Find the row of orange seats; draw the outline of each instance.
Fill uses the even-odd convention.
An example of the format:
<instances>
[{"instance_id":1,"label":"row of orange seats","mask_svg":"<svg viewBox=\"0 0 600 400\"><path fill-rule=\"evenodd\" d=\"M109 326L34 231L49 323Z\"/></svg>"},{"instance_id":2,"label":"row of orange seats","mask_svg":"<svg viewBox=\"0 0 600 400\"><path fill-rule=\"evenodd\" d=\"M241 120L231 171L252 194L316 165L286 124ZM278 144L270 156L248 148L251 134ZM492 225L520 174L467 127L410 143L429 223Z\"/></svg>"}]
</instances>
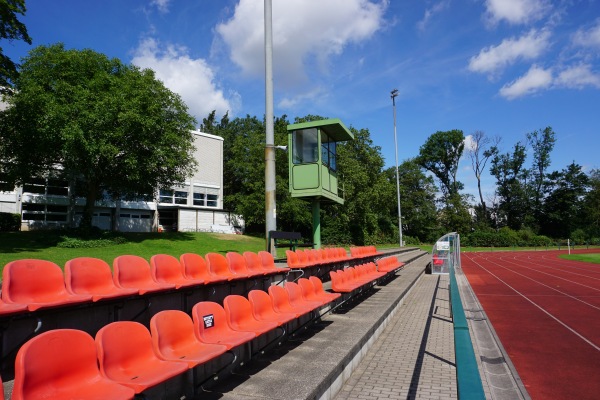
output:
<instances>
[{"instance_id":1,"label":"row of orange seats","mask_svg":"<svg viewBox=\"0 0 600 400\"><path fill-rule=\"evenodd\" d=\"M286 282L284 287L275 285L270 287L268 293L260 290L251 290L247 298L237 295L229 295L224 300L223 306L214 302L200 302L193 306L192 317L179 310L162 311L154 315L150 322L150 331L139 322L125 321L113 322L100 329L94 339L86 332L70 329L59 329L43 333L31 339L20 348L15 361L15 376L12 400L23 400L47 398L60 399L72 398L85 399L133 399L135 395L219 357L234 348L249 342L261 335L272 331L337 299L340 295L324 291L320 280L314 276L308 279L302 278L297 283ZM194 382L194 392L198 382Z\"/></svg>"},{"instance_id":2,"label":"row of orange seats","mask_svg":"<svg viewBox=\"0 0 600 400\"><path fill-rule=\"evenodd\" d=\"M332 290L336 292L346 293L350 293L356 290L371 286L376 283L378 279L388 274L387 273L378 271L375 263L371 262L354 267L351 267L335 271L330 271L331 283Z\"/></svg>"},{"instance_id":3,"label":"row of orange seats","mask_svg":"<svg viewBox=\"0 0 600 400\"><path fill-rule=\"evenodd\" d=\"M379 254L376 248L377 247L370 245L372 246L360 246L352 247L350 248L350 252L351 256L356 258L368 256L377 255Z\"/></svg>"},{"instance_id":4,"label":"row of orange seats","mask_svg":"<svg viewBox=\"0 0 600 400\"><path fill-rule=\"evenodd\" d=\"M385 257L377 260L377 267L378 271L383 272L390 272L398 270L402 268L405 265L402 261L401 263L396 256L391 256L389 257Z\"/></svg>"},{"instance_id":5,"label":"row of orange seats","mask_svg":"<svg viewBox=\"0 0 600 400\"><path fill-rule=\"evenodd\" d=\"M182 287L261 277L273 274L287 273L290 269L276 267L270 253L262 251L258 253L246 252L242 255L234 252L229 252L226 256L216 253L208 253L205 258L197 254L191 253L183 254L179 260L173 256L162 254L153 256L149 262L140 256L124 255L114 259L112 273L110 267L105 261L95 258L83 257L70 260L65 265L64 273L58 265L49 261L33 259L16 260L7 264L3 271L2 293L0 301L0 315L9 315L27 311L32 312L42 308L55 307L77 303L94 302L104 299L137 295L164 290L177 289Z\"/></svg>"},{"instance_id":6,"label":"row of orange seats","mask_svg":"<svg viewBox=\"0 0 600 400\"><path fill-rule=\"evenodd\" d=\"M294 251L290 250L286 250L287 263L290 268L295 269L300 269L330 263L343 261L349 259L346 250L343 248L326 248L322 249L304 249L306 250L299 249Z\"/></svg>"}]
</instances>

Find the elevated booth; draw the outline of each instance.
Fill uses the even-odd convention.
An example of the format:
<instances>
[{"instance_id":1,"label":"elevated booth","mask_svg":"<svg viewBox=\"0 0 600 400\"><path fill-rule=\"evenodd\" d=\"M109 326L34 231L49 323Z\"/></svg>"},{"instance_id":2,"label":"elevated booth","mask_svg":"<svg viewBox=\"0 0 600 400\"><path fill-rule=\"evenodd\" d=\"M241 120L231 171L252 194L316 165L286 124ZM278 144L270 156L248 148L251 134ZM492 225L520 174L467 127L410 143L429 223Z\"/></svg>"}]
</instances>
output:
<instances>
[{"instance_id":1,"label":"elevated booth","mask_svg":"<svg viewBox=\"0 0 600 400\"><path fill-rule=\"evenodd\" d=\"M313 242L316 248L320 248L321 241L320 234L320 202L330 202L343 204L344 200L340 188L340 182L337 169L337 143L354 139L352 134L339 119L328 119L288 125L289 189L292 197L302 198L312 203L313 228Z\"/></svg>"}]
</instances>

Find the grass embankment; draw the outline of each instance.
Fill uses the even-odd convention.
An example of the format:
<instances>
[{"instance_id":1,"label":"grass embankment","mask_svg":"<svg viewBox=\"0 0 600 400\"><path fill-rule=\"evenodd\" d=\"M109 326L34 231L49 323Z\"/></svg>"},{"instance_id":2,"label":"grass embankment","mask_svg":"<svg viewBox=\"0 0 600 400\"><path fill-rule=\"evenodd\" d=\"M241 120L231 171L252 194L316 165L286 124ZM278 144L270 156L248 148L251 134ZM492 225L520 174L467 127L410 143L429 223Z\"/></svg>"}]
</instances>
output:
<instances>
[{"instance_id":1,"label":"grass embankment","mask_svg":"<svg viewBox=\"0 0 600 400\"><path fill-rule=\"evenodd\" d=\"M93 248L63 248L58 246L63 240L60 236L65 234L53 231L38 231L36 232L22 232L0 233L0 272L8 262L20 259L33 258L51 261L63 267L66 261L78 257L93 257L102 259L111 265L115 257L126 254L137 255L149 260L154 254L168 254L177 257L188 252L204 255L210 252L216 252L224 254L230 251L242 253L246 251L257 252L264 249L265 245L264 239L249 236L208 233L124 233L120 235L125 239L125 243Z\"/></svg>"},{"instance_id":2,"label":"grass embankment","mask_svg":"<svg viewBox=\"0 0 600 400\"><path fill-rule=\"evenodd\" d=\"M569 254L560 255L559 257L563 259L580 261L600 264L600 254L598 253L590 253L588 254L573 254L569 255Z\"/></svg>"}]
</instances>

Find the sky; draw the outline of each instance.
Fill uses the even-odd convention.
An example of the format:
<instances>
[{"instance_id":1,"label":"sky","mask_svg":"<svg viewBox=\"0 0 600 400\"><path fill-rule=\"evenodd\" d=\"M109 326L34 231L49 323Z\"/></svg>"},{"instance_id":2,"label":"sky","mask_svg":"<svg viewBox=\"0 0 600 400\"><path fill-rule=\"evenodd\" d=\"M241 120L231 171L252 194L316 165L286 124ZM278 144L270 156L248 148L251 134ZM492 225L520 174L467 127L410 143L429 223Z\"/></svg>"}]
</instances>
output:
<instances>
[{"instance_id":1,"label":"sky","mask_svg":"<svg viewBox=\"0 0 600 400\"><path fill-rule=\"evenodd\" d=\"M374 144L380 147L387 167L395 166L393 109L390 93L396 88L396 126L399 162L417 156L421 145L435 132L461 129L466 137L479 130L489 137L500 137L500 152L507 153L530 132L551 126L557 136L550 170L561 170L574 161L588 171L600 165L600 0L272 0L273 23L274 115L287 115L290 121L310 114L339 119L347 126L369 130ZM4 53L17 62L36 46L63 42L66 48L89 48L143 68L152 68L168 88L180 94L199 123L214 109L219 118L228 111L230 117L263 116L265 112L264 56L264 0L26 0L27 12L22 18L33 41L32 45L17 41L0 43ZM467 156L462 157L458 177L468 193L476 193L476 180ZM486 199L494 193L494 179L486 173L481 180Z\"/></svg>"}]
</instances>

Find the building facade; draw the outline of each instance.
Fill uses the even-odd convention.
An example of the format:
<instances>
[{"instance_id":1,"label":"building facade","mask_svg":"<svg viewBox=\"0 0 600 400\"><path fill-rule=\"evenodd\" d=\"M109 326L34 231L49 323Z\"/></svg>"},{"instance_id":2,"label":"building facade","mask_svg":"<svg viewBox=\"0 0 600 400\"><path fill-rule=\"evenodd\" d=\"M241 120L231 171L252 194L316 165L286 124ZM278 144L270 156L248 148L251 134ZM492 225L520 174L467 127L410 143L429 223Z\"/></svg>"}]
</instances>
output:
<instances>
[{"instance_id":1,"label":"building facade","mask_svg":"<svg viewBox=\"0 0 600 400\"><path fill-rule=\"evenodd\" d=\"M141 199L132 201L116 200L106 196L96 202L92 224L104 230L112 229L125 232L180 231L196 232L205 231L235 233L243 229L243 221L229 212L223 209L223 138L194 130L195 151L194 155L198 165L191 177L180 185L166 190L159 190L155 200L149 201ZM49 175L43 178L31 178L20 187L10 187L0 179L0 212L19 213L22 219L21 230L62 228L77 226L81 220L85 199L71 195L72 189L67 181Z\"/></svg>"}]
</instances>

